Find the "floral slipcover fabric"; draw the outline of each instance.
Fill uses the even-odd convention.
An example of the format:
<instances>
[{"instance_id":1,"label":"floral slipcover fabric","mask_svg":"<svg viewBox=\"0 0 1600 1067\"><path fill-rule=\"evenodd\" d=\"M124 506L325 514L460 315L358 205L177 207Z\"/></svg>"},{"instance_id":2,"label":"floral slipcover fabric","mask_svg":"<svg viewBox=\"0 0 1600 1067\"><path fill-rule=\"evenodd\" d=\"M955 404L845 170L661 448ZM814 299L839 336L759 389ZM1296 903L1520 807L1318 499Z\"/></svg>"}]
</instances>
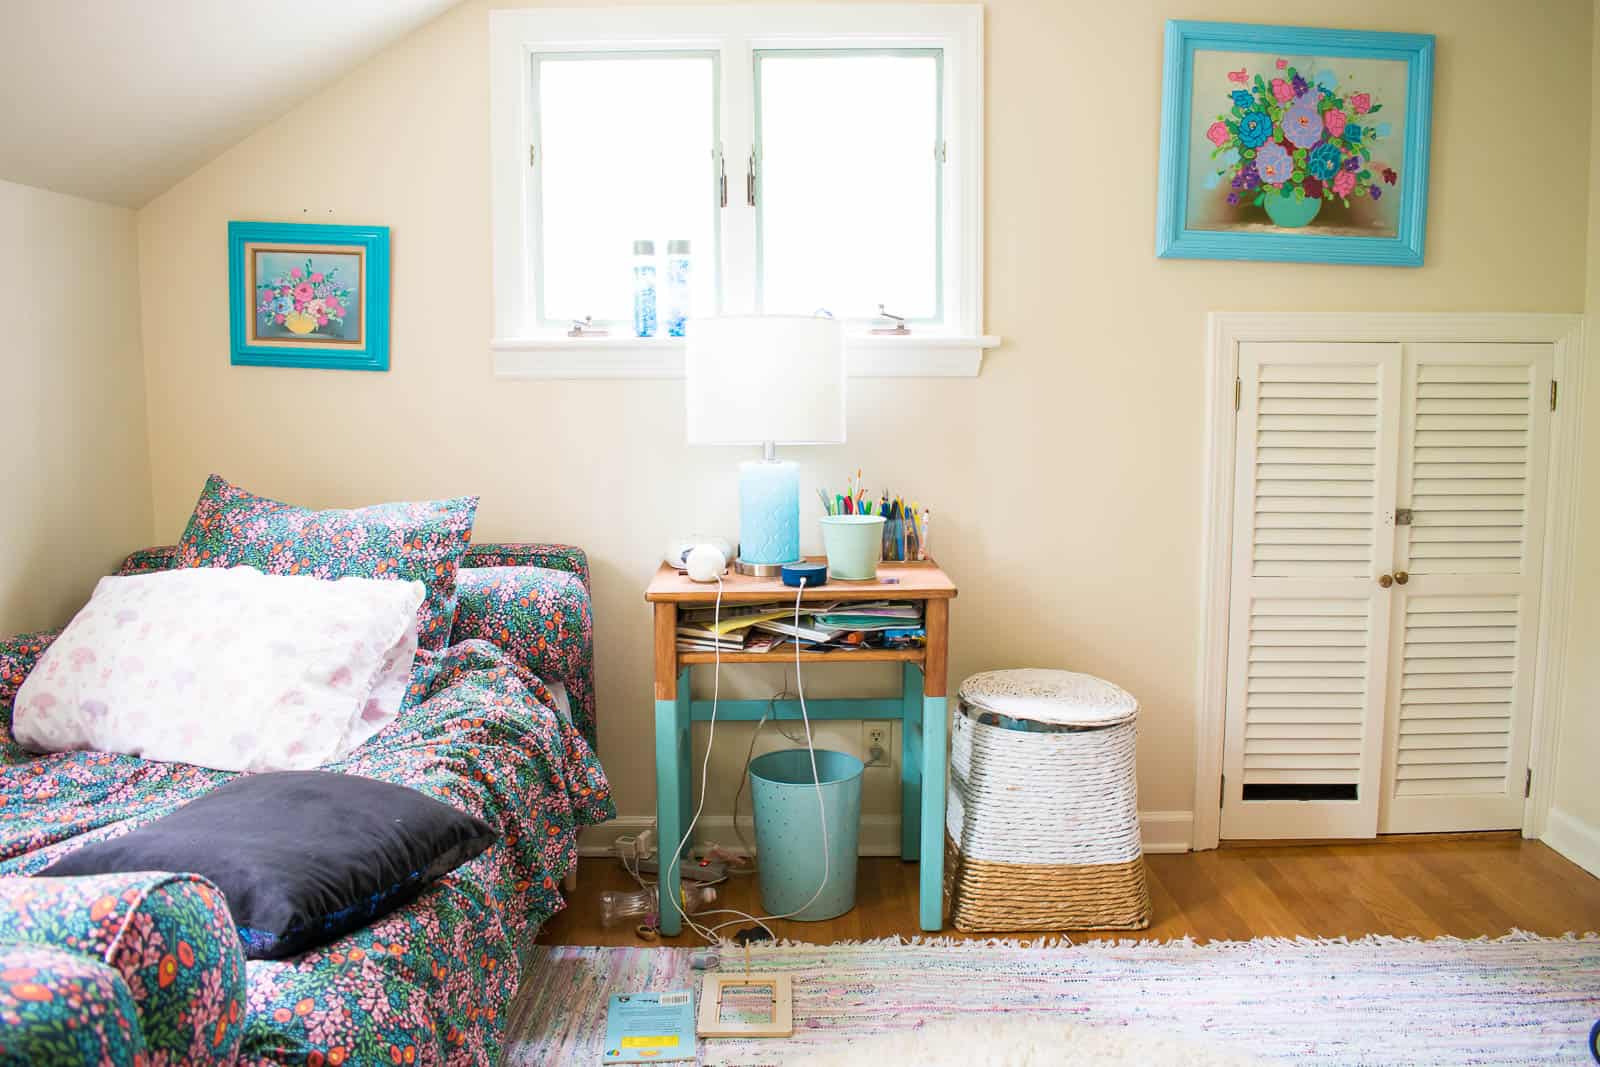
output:
<instances>
[{"instance_id":1,"label":"floral slipcover fabric","mask_svg":"<svg viewBox=\"0 0 1600 1067\"><path fill-rule=\"evenodd\" d=\"M120 1062L125 1054L149 1063L229 1063L237 1051L244 1025L245 960L225 903L213 885L194 875L138 873L75 878L0 879L0 943L21 942L29 949L5 951L0 976L0 1052L25 1054L35 1062ZM89 968L38 956L38 950L63 952L98 966ZM98 967L107 968L123 989L108 988ZM124 993L136 1012L122 1019ZM6 1034L27 1045L12 1051ZM86 1050L94 1053L84 1061L74 1057Z\"/></svg>"},{"instance_id":2,"label":"floral slipcover fabric","mask_svg":"<svg viewBox=\"0 0 1600 1067\"><path fill-rule=\"evenodd\" d=\"M177 547L179 567L249 566L272 574L337 578L345 575L423 581L428 593L419 617L419 644L424 648L437 650L447 644L455 611L457 571L470 539L478 498L465 497L436 501L381 504L358 509L313 511L254 495L213 474L208 479Z\"/></svg>"},{"instance_id":3,"label":"floral slipcover fabric","mask_svg":"<svg viewBox=\"0 0 1600 1067\"><path fill-rule=\"evenodd\" d=\"M31 1067L42 1064L93 1064L105 1067L136 1067L149 1061L131 989L115 970L88 957L46 946L0 945L0 1064L4 1067Z\"/></svg>"},{"instance_id":4,"label":"floral slipcover fabric","mask_svg":"<svg viewBox=\"0 0 1600 1067\"><path fill-rule=\"evenodd\" d=\"M558 881L575 860L577 829L615 816L608 784L591 747L592 691L564 677L570 692L589 692L588 703L575 698L572 718L561 713L535 670L493 643L457 637L457 643L437 652L419 651L401 715L375 738L329 769L408 785L486 820L503 835L494 847L436 883L412 904L345 938L290 960L248 962L239 1062L269 1064L493 1064L498 1058L504 1016L519 979L520 963L539 924L563 907ZM35 873L80 844L126 832L231 779L232 773L97 752L73 752L34 757L17 747L9 734L10 706L18 685L54 635L38 633L0 643L0 876ZM545 645L523 638L524 653L545 656L540 669L553 679L588 662L586 653L562 659L561 647L588 641L587 593L575 574L530 568L486 579L517 608L505 621L542 628ZM127 560L124 574L170 567L171 553L152 549ZM548 628L535 606L542 603L573 612ZM577 723L582 706L588 730ZM582 590L582 607L569 603ZM11 957L0 947L0 967Z\"/></svg>"}]
</instances>

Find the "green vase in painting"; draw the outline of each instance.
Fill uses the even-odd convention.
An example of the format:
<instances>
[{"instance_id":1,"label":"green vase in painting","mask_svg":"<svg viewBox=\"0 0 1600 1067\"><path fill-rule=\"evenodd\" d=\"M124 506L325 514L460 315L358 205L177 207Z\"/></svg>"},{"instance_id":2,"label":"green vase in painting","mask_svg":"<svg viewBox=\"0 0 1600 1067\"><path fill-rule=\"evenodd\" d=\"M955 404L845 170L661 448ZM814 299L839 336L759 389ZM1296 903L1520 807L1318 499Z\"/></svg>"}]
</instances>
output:
<instances>
[{"instance_id":1,"label":"green vase in painting","mask_svg":"<svg viewBox=\"0 0 1600 1067\"><path fill-rule=\"evenodd\" d=\"M1268 195L1263 203L1267 213L1273 223L1282 228L1296 228L1305 227L1317 216L1322 202L1320 198L1314 197L1299 198L1294 196Z\"/></svg>"}]
</instances>

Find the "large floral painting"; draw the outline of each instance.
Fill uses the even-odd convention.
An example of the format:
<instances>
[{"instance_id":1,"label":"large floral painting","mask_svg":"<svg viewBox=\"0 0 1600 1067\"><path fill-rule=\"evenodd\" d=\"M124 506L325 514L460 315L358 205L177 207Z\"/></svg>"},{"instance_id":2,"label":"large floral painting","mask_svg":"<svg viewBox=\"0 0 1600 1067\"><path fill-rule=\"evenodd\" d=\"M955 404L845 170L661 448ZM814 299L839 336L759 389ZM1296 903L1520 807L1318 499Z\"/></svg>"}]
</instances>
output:
<instances>
[{"instance_id":1,"label":"large floral painting","mask_svg":"<svg viewBox=\"0 0 1600 1067\"><path fill-rule=\"evenodd\" d=\"M1193 97L1197 110L1209 102L1215 110L1208 125L1197 122L1190 154L1188 221L1193 228L1255 231L1315 227L1318 232L1394 237L1398 232L1397 206L1403 192L1405 63L1385 60L1333 60L1309 56L1265 58L1262 54L1207 52L1195 56Z\"/></svg>"},{"instance_id":2,"label":"large floral painting","mask_svg":"<svg viewBox=\"0 0 1600 1067\"><path fill-rule=\"evenodd\" d=\"M1431 72L1431 38L1389 34L1176 22L1169 24L1167 90L1158 250L1161 255L1201 258L1276 259L1421 265L1427 150L1427 101Z\"/></svg>"}]
</instances>

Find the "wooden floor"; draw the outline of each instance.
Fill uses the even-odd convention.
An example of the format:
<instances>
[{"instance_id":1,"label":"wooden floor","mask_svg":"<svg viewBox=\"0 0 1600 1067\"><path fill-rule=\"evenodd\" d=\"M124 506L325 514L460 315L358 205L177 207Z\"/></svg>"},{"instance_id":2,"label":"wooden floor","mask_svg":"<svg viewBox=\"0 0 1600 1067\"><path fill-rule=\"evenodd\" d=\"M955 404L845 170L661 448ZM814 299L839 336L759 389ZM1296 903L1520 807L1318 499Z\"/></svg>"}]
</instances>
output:
<instances>
[{"instance_id":1,"label":"wooden floor","mask_svg":"<svg viewBox=\"0 0 1600 1067\"><path fill-rule=\"evenodd\" d=\"M1500 935L1515 927L1545 935L1600 930L1600 881L1543 845L1513 833L1467 835L1424 835L1366 843L1226 847L1213 852L1147 856L1154 910L1153 926L1132 936L1151 938L1242 939L1261 936L1357 936L1372 933L1418 937ZM816 923L774 922L778 935L818 943L921 933L916 923L917 865L870 857L859 864L856 908L837 919ZM638 945L632 926L606 929L600 924L598 894L604 889L636 889L630 877L613 860L583 859L579 887L571 906L544 926L539 944ZM754 876L741 876L721 886L721 905L758 913L759 895ZM687 933L664 943L690 945L699 941ZM1075 940L1099 935L1070 933Z\"/></svg>"}]
</instances>

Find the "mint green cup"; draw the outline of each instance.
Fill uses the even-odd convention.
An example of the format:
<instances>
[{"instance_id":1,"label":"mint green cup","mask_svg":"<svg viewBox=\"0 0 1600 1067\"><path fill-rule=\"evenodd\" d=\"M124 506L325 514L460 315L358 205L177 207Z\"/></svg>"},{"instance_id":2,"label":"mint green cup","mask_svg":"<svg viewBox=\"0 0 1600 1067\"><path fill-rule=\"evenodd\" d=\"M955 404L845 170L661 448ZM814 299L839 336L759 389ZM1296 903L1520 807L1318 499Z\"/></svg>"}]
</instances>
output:
<instances>
[{"instance_id":1,"label":"mint green cup","mask_svg":"<svg viewBox=\"0 0 1600 1067\"><path fill-rule=\"evenodd\" d=\"M876 567L882 556L882 540L885 517L876 515L839 515L821 517L823 542L830 579L850 581L869 581L876 579Z\"/></svg>"}]
</instances>

